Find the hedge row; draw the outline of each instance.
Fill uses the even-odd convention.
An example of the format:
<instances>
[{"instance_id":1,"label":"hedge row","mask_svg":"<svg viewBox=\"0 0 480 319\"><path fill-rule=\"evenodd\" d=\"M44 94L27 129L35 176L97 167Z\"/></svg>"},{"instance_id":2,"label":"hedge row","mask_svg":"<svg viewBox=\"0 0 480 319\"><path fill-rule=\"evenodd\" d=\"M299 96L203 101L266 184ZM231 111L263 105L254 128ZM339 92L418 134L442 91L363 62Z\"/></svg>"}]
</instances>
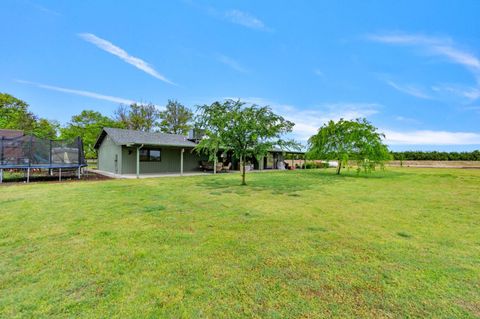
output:
<instances>
[{"instance_id":1,"label":"hedge row","mask_svg":"<svg viewBox=\"0 0 480 319\"><path fill-rule=\"evenodd\" d=\"M393 160L426 160L449 161L480 161L480 149L472 152L443 152L431 151L432 152L419 151L392 152Z\"/></svg>"}]
</instances>

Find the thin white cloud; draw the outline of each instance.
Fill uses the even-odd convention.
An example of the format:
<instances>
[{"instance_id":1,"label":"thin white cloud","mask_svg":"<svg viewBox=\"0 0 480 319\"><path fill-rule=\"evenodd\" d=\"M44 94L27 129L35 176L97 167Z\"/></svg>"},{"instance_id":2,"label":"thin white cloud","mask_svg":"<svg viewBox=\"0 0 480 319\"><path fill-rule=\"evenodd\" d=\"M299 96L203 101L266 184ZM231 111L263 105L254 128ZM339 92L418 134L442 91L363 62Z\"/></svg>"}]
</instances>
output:
<instances>
[{"instance_id":1,"label":"thin white cloud","mask_svg":"<svg viewBox=\"0 0 480 319\"><path fill-rule=\"evenodd\" d=\"M57 16L61 16L62 15L58 12L43 6L33 3L31 4L37 9L45 13Z\"/></svg>"},{"instance_id":2,"label":"thin white cloud","mask_svg":"<svg viewBox=\"0 0 480 319\"><path fill-rule=\"evenodd\" d=\"M184 0L183 2L188 5L197 9L213 17L236 24L255 30L270 32L274 30L266 25L261 19L255 16L250 13L237 9L225 10L227 11L220 10L212 6L200 4L196 1Z\"/></svg>"},{"instance_id":3,"label":"thin white cloud","mask_svg":"<svg viewBox=\"0 0 480 319\"><path fill-rule=\"evenodd\" d=\"M224 18L228 20L233 23L237 24L253 29L264 31L269 31L270 29L266 27L263 21L256 17L246 12L235 9L233 10L229 10L224 13Z\"/></svg>"},{"instance_id":4,"label":"thin white cloud","mask_svg":"<svg viewBox=\"0 0 480 319\"><path fill-rule=\"evenodd\" d=\"M465 110L476 111L480 112L480 106L469 106L464 108Z\"/></svg>"},{"instance_id":5,"label":"thin white cloud","mask_svg":"<svg viewBox=\"0 0 480 319\"><path fill-rule=\"evenodd\" d=\"M148 63L141 59L137 57L132 56L127 52L121 48L106 40L98 37L96 35L89 33L79 33L79 37L88 42L93 44L99 48L105 51L118 57L125 62L160 80L173 85L177 85L171 81L161 74L156 70Z\"/></svg>"},{"instance_id":6,"label":"thin white cloud","mask_svg":"<svg viewBox=\"0 0 480 319\"><path fill-rule=\"evenodd\" d=\"M17 83L28 84L39 88L51 90L65 93L77 95L91 98L101 100L103 100L115 103L129 105L135 103L139 103L136 101L119 97L111 96L88 91L73 89L66 88L39 83L21 80L16 80Z\"/></svg>"},{"instance_id":7,"label":"thin white cloud","mask_svg":"<svg viewBox=\"0 0 480 319\"><path fill-rule=\"evenodd\" d=\"M393 88L401 92L418 98L426 99L430 99L433 98L421 89L413 85L401 85L390 80L387 80L386 83Z\"/></svg>"},{"instance_id":8,"label":"thin white cloud","mask_svg":"<svg viewBox=\"0 0 480 319\"><path fill-rule=\"evenodd\" d=\"M395 116L394 118L395 120L403 123L412 124L420 124L420 121L416 119L403 116Z\"/></svg>"},{"instance_id":9,"label":"thin white cloud","mask_svg":"<svg viewBox=\"0 0 480 319\"><path fill-rule=\"evenodd\" d=\"M350 103L346 102L334 103L326 103L318 105L314 108L307 110L302 109L294 105L284 104L262 98L254 97L240 98L244 102L260 105L268 105L277 113L283 116L287 119L295 123L293 130L293 137L305 143L312 135L316 134L319 128L330 120L348 119L349 120L371 116L377 113L381 105L374 103Z\"/></svg>"},{"instance_id":10,"label":"thin white cloud","mask_svg":"<svg viewBox=\"0 0 480 319\"><path fill-rule=\"evenodd\" d=\"M321 104L312 109L304 110L294 105L278 103L268 99L256 97L243 98L235 97L226 97L216 100L231 99L240 99L245 102L263 106L268 105L277 113L283 116L287 119L295 123L293 130L293 137L301 142L305 143L312 135L316 134L321 126L331 120L337 121L341 118L351 120L358 118L367 118L378 113L382 105L375 103L350 103L346 102ZM386 136L385 141L388 145L480 145L480 133L470 132L456 132L427 130L401 131L379 128L379 132L383 132ZM407 121L412 122L417 120L399 116L394 119L401 121Z\"/></svg>"},{"instance_id":11,"label":"thin white cloud","mask_svg":"<svg viewBox=\"0 0 480 319\"><path fill-rule=\"evenodd\" d=\"M237 61L229 57L220 54L219 56L218 54L218 61L219 61L224 64L237 71L243 73L247 73L250 71L244 67Z\"/></svg>"},{"instance_id":12,"label":"thin white cloud","mask_svg":"<svg viewBox=\"0 0 480 319\"><path fill-rule=\"evenodd\" d=\"M441 38L412 34L373 34L366 37L372 41L390 44L413 46L416 46L424 49L428 54L433 55L441 56L453 63L461 65L471 71L480 83L480 59L474 54L464 49L459 48L450 38Z\"/></svg>"},{"instance_id":13,"label":"thin white cloud","mask_svg":"<svg viewBox=\"0 0 480 319\"><path fill-rule=\"evenodd\" d=\"M467 87L458 85L444 84L442 85L432 86L432 90L440 93L443 92L453 93L454 94L472 101L480 98L480 88L472 87Z\"/></svg>"},{"instance_id":14,"label":"thin white cloud","mask_svg":"<svg viewBox=\"0 0 480 319\"><path fill-rule=\"evenodd\" d=\"M385 142L389 145L480 145L480 133L464 132L434 131L430 130L423 130L402 132L389 130L381 130L386 134Z\"/></svg>"},{"instance_id":15,"label":"thin white cloud","mask_svg":"<svg viewBox=\"0 0 480 319\"><path fill-rule=\"evenodd\" d=\"M467 70L474 76L476 83L476 87L472 88L459 88L459 85L439 85L432 88L438 92L442 92L452 93L471 100L475 100L480 98L480 58L473 53L465 49L459 47L452 39L448 38L428 37L428 36L412 34L400 34L373 34L366 37L372 41L395 45L413 46L421 49L428 55L443 57L449 62L460 65Z\"/></svg>"},{"instance_id":16,"label":"thin white cloud","mask_svg":"<svg viewBox=\"0 0 480 319\"><path fill-rule=\"evenodd\" d=\"M313 72L314 74L322 79L325 79L325 75L324 72L323 72L319 69L314 69Z\"/></svg>"}]
</instances>

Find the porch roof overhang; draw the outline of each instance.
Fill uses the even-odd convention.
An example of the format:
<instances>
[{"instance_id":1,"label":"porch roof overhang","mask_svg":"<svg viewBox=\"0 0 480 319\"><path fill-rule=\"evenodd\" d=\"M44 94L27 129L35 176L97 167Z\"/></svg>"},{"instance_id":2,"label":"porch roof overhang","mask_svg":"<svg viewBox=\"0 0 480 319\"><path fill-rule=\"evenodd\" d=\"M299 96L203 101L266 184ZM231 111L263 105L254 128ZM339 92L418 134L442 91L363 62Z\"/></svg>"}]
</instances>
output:
<instances>
[{"instance_id":1,"label":"porch roof overhang","mask_svg":"<svg viewBox=\"0 0 480 319\"><path fill-rule=\"evenodd\" d=\"M136 148L141 146L144 148L160 147L180 149L193 149L195 146L174 145L169 144L153 143L148 144L140 143L129 143L125 144L120 144L121 146L130 147Z\"/></svg>"},{"instance_id":2,"label":"porch roof overhang","mask_svg":"<svg viewBox=\"0 0 480 319\"><path fill-rule=\"evenodd\" d=\"M306 153L305 151L286 150L278 149L280 148L276 148L269 151L270 152L274 153L278 153L295 154L302 154L302 155Z\"/></svg>"}]
</instances>

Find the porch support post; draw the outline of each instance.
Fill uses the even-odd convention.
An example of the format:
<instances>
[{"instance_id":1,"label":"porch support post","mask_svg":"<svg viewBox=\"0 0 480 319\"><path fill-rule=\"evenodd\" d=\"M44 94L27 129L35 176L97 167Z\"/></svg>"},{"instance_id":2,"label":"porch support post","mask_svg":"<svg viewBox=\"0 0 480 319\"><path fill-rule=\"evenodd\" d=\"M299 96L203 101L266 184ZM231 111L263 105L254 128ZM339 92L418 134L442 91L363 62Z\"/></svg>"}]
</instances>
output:
<instances>
[{"instance_id":1,"label":"porch support post","mask_svg":"<svg viewBox=\"0 0 480 319\"><path fill-rule=\"evenodd\" d=\"M59 168L59 181L61 181L62 175L62 168Z\"/></svg>"},{"instance_id":2,"label":"porch support post","mask_svg":"<svg viewBox=\"0 0 480 319\"><path fill-rule=\"evenodd\" d=\"M4 168L0 169L0 183L3 183L3 169Z\"/></svg>"},{"instance_id":3,"label":"porch support post","mask_svg":"<svg viewBox=\"0 0 480 319\"><path fill-rule=\"evenodd\" d=\"M217 154L215 154L214 162L213 171L215 175L216 173L217 159Z\"/></svg>"},{"instance_id":4,"label":"porch support post","mask_svg":"<svg viewBox=\"0 0 480 319\"><path fill-rule=\"evenodd\" d=\"M28 167L27 170L27 183L29 183L30 179L30 167Z\"/></svg>"},{"instance_id":5,"label":"porch support post","mask_svg":"<svg viewBox=\"0 0 480 319\"><path fill-rule=\"evenodd\" d=\"M137 147L136 158L136 178L139 179L140 175L140 149L144 146L143 144Z\"/></svg>"},{"instance_id":6,"label":"porch support post","mask_svg":"<svg viewBox=\"0 0 480 319\"><path fill-rule=\"evenodd\" d=\"M183 162L184 148L181 149L180 165L180 172L181 176L183 176L183 172L184 168Z\"/></svg>"}]
</instances>

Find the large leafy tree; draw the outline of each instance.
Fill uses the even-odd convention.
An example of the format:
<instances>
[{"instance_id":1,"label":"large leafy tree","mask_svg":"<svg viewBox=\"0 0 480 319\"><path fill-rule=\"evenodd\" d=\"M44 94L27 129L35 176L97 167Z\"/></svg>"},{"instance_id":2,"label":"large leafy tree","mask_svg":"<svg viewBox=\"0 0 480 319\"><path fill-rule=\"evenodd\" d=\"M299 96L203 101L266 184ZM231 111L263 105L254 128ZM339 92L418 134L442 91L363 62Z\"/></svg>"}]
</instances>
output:
<instances>
[{"instance_id":1,"label":"large leafy tree","mask_svg":"<svg viewBox=\"0 0 480 319\"><path fill-rule=\"evenodd\" d=\"M115 120L120 123L122 127L133 130L147 131L153 131L158 125L159 113L156 107L152 103L146 104L140 104L134 103L129 106L120 106L115 112Z\"/></svg>"},{"instance_id":2,"label":"large leafy tree","mask_svg":"<svg viewBox=\"0 0 480 319\"><path fill-rule=\"evenodd\" d=\"M110 118L105 116L98 112L90 110L83 110L79 115L74 115L64 128L61 129L61 138L68 139L80 136L83 141L86 158L96 158L96 153L94 147L94 145L103 127L121 127L121 124Z\"/></svg>"},{"instance_id":3,"label":"large leafy tree","mask_svg":"<svg viewBox=\"0 0 480 319\"><path fill-rule=\"evenodd\" d=\"M56 121L52 121L42 118L41 118L37 120L33 129L33 134L38 137L46 139L56 139L60 128L60 124Z\"/></svg>"},{"instance_id":4,"label":"large leafy tree","mask_svg":"<svg viewBox=\"0 0 480 319\"><path fill-rule=\"evenodd\" d=\"M212 148L214 152L220 148L226 151L232 151L234 158L240 161L242 170L242 185L246 185L245 172L245 168L247 157L251 157L260 158L266 155L274 146L289 147L297 145L292 141L287 141L281 138L283 134L291 131L295 124L276 114L267 106L262 107L255 105L247 105L239 100L227 100L222 103L216 102L209 106L204 106L199 108L199 122L206 130L207 138L202 139L197 148L201 150L205 148Z\"/></svg>"},{"instance_id":5,"label":"large leafy tree","mask_svg":"<svg viewBox=\"0 0 480 319\"><path fill-rule=\"evenodd\" d=\"M357 162L358 171L362 169L367 172L372 170L378 165L383 165L383 162L390 159L390 154L386 145L383 144L384 134L378 132L376 127L375 127L365 119L348 120L340 119L338 122L330 121L322 126L318 131L318 133L309 139L309 150L308 154L310 158L329 160L338 160L337 174L340 174L342 166L344 166L351 160Z\"/></svg>"},{"instance_id":6,"label":"large leafy tree","mask_svg":"<svg viewBox=\"0 0 480 319\"><path fill-rule=\"evenodd\" d=\"M27 134L33 134L36 136L41 138L52 139L56 138L59 130L59 123L55 121L51 121L44 118L39 118L28 110L29 106L26 102L6 93L0 93L0 128L7 129L13 129L22 130Z\"/></svg>"},{"instance_id":7,"label":"large leafy tree","mask_svg":"<svg viewBox=\"0 0 480 319\"><path fill-rule=\"evenodd\" d=\"M193 115L192 111L177 101L175 100L168 100L165 110L159 113L159 117L161 120L159 126L161 132L175 134L180 134L185 135L191 127L190 123L192 120Z\"/></svg>"},{"instance_id":8,"label":"large leafy tree","mask_svg":"<svg viewBox=\"0 0 480 319\"><path fill-rule=\"evenodd\" d=\"M35 115L28 110L29 105L25 102L9 94L5 93L0 93L0 128L9 129L16 129L23 130L27 133L32 133L36 123L37 119Z\"/></svg>"}]
</instances>

